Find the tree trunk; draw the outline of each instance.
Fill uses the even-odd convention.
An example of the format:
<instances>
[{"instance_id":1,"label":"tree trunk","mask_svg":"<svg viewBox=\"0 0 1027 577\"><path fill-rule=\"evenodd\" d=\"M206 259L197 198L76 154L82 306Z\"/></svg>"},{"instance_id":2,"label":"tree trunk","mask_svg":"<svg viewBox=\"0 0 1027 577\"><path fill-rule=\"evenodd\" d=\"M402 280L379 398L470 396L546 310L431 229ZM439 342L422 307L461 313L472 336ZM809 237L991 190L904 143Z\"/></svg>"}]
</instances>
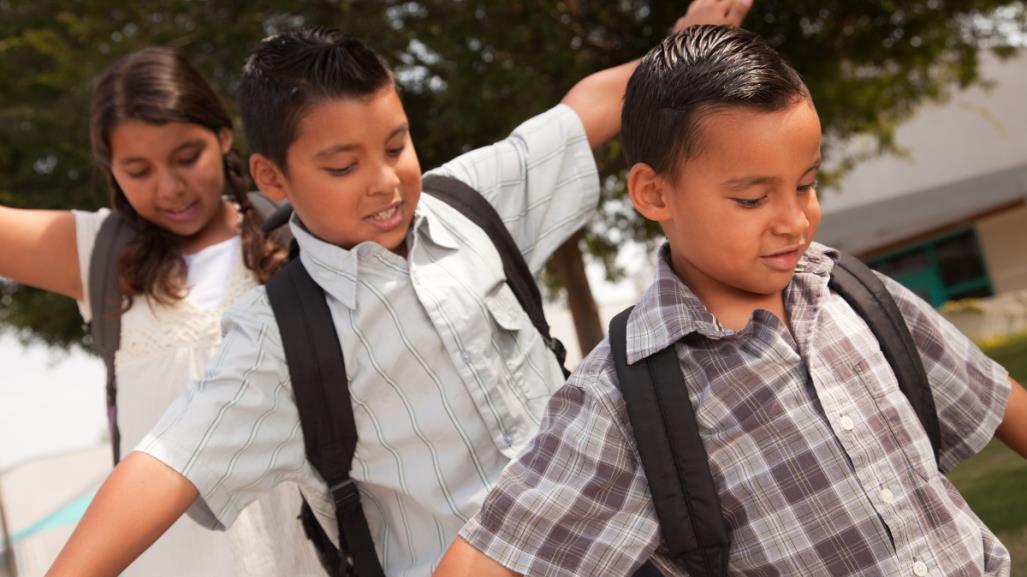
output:
<instances>
[{"instance_id":1,"label":"tree trunk","mask_svg":"<svg viewBox=\"0 0 1027 577\"><path fill-rule=\"evenodd\" d=\"M578 232L553 253L551 268L566 291L568 305L571 312L582 356L583 357L602 341L605 335L602 322L586 275L582 252L578 246L582 234Z\"/></svg>"}]
</instances>

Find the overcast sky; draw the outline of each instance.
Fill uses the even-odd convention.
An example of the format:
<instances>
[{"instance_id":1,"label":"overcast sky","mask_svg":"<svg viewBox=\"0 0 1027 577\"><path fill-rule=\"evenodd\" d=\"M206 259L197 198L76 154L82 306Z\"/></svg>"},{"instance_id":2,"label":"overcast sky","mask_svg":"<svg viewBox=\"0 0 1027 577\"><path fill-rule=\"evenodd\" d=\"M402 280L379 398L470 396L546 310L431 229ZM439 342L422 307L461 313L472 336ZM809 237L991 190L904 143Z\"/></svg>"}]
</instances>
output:
<instances>
[{"instance_id":1,"label":"overcast sky","mask_svg":"<svg viewBox=\"0 0 1027 577\"><path fill-rule=\"evenodd\" d=\"M65 354L38 346L24 347L12 335L0 335L0 471L33 456L61 452L98 443L105 432L104 367L100 360L80 352Z\"/></svg>"}]
</instances>

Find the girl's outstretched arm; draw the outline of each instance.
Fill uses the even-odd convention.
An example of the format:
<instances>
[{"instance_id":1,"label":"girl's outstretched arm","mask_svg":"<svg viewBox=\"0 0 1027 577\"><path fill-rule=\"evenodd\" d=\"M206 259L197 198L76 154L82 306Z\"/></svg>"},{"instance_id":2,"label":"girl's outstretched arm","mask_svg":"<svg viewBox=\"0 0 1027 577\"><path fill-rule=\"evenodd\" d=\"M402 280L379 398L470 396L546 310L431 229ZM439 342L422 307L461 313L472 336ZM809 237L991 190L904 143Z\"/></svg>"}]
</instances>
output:
<instances>
[{"instance_id":1,"label":"girl's outstretched arm","mask_svg":"<svg viewBox=\"0 0 1027 577\"><path fill-rule=\"evenodd\" d=\"M70 297L76 300L83 300L83 289L79 266L74 216L70 211L58 210L35 210L17 209L0 206L0 276L12 279L18 282Z\"/></svg>"},{"instance_id":2,"label":"girl's outstretched arm","mask_svg":"<svg viewBox=\"0 0 1027 577\"><path fill-rule=\"evenodd\" d=\"M186 478L149 455L139 452L131 452L114 470L101 487L81 521L46 575L50 577L115 577L153 543L184 513L197 497L197 490Z\"/></svg>"}]
</instances>

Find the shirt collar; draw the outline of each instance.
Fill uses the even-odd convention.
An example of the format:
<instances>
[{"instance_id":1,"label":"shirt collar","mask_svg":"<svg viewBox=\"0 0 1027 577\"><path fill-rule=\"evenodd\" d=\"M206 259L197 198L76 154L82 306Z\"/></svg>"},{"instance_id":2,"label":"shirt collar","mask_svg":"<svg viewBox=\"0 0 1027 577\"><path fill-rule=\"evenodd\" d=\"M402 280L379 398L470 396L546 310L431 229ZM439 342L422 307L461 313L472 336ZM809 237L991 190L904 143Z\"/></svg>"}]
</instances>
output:
<instances>
[{"instance_id":1,"label":"shirt collar","mask_svg":"<svg viewBox=\"0 0 1027 577\"><path fill-rule=\"evenodd\" d=\"M732 330L721 326L689 287L682 282L670 266L670 245L665 241L658 253L655 279L629 317L626 332L626 354L628 363L632 364L668 347L692 333L697 333L712 340L716 340L736 334ZM838 254L835 250L815 242L810 245L797 266L792 283L826 282ZM815 280L811 276L823 278Z\"/></svg>"},{"instance_id":2,"label":"shirt collar","mask_svg":"<svg viewBox=\"0 0 1027 577\"><path fill-rule=\"evenodd\" d=\"M348 250L320 239L309 232L294 213L290 220L290 229L300 248L300 260L312 278L316 282L329 294L351 310L356 307L356 286L358 270L358 254L361 244Z\"/></svg>"},{"instance_id":3,"label":"shirt collar","mask_svg":"<svg viewBox=\"0 0 1027 577\"><path fill-rule=\"evenodd\" d=\"M412 226L415 235L428 239L440 247L450 249L458 249L460 245L450 229L446 225L446 219L440 208L454 210L442 201L426 193L422 193Z\"/></svg>"},{"instance_id":4,"label":"shirt collar","mask_svg":"<svg viewBox=\"0 0 1027 577\"><path fill-rule=\"evenodd\" d=\"M294 213L289 221L290 229L300 248L301 261L313 279L328 293L349 309L356 308L356 286L359 273L360 256L379 248L370 242L361 243L348 250L324 241L310 233ZM408 250L412 250L417 238L426 238L442 248L459 249L459 244L449 229L445 226L444 219L437 211L437 204L442 202L423 193L407 237Z\"/></svg>"}]
</instances>

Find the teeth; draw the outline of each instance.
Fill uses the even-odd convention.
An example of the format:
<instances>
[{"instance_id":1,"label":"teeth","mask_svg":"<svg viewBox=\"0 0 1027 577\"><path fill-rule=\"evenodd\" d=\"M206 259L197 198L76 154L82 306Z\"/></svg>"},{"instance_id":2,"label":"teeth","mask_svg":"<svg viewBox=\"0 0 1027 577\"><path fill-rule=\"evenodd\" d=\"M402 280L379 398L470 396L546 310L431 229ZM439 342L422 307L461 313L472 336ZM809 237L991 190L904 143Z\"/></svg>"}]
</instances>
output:
<instances>
[{"instance_id":1,"label":"teeth","mask_svg":"<svg viewBox=\"0 0 1027 577\"><path fill-rule=\"evenodd\" d=\"M369 218L375 221L385 221L393 217L399 209L399 206L393 206L393 207L371 215Z\"/></svg>"}]
</instances>

